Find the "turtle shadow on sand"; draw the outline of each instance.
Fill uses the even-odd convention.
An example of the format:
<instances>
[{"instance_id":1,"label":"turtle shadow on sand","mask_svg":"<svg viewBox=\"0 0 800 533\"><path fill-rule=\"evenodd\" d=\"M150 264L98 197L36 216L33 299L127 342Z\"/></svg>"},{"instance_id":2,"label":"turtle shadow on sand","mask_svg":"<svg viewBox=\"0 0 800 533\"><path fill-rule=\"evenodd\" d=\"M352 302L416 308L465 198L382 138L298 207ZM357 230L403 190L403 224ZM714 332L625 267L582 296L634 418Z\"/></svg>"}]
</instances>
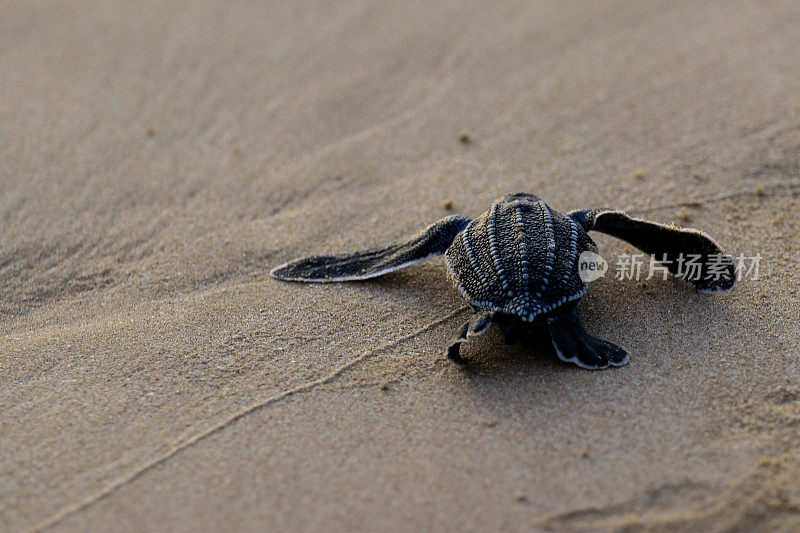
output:
<instances>
[{"instance_id":1,"label":"turtle shadow on sand","mask_svg":"<svg viewBox=\"0 0 800 533\"><path fill-rule=\"evenodd\" d=\"M725 302L695 294L691 288L669 279L653 283L653 292L645 295L637 285L614 280L597 281L590 297L586 298L580 309L588 331L624 343L630 354L632 365L599 372L589 372L560 360L552 346L546 325L533 324L521 331L512 344L506 346L502 329L494 326L488 333L474 340L464 352L465 365L451 368L439 381L447 384L448 393L455 403L469 405L479 419L520 428L549 427L579 427L597 420L616 420L608 423L615 428L633 427L642 416L652 416L661 401L668 401L687 379L705 382L718 377L718 365L697 365L692 372L675 371L682 365L690 364L691 353L696 351L708 357L723 359L731 354L722 346L709 350L702 347L709 342L706 330L714 324L732 324L736 314ZM596 452L613 445L612 438L592 443ZM740 332L737 327L726 327L723 335L733 338ZM521 434L540 435L537 429L519 430ZM674 315L674 309L685 309L680 318ZM674 326L676 317L684 323L679 329Z\"/></svg>"},{"instance_id":2,"label":"turtle shadow on sand","mask_svg":"<svg viewBox=\"0 0 800 533\"><path fill-rule=\"evenodd\" d=\"M592 283L592 291L579 306L586 330L591 334L624 343L633 357L646 353L651 360L669 356L676 346L705 343L705 330L715 324L736 324L736 314L725 299L709 298L695 291L678 279L652 280L647 290L626 281L602 279ZM494 323L493 333L473 342L471 347L464 351L463 371L484 376L511 374L522 369L532 372L546 372L556 376L569 376L579 370L559 359L551 341L549 329L544 322L529 323L507 317ZM649 343L656 338L656 345Z\"/></svg>"},{"instance_id":3,"label":"turtle shadow on sand","mask_svg":"<svg viewBox=\"0 0 800 533\"><path fill-rule=\"evenodd\" d=\"M378 293L389 295L391 299L409 308L408 309L437 307L441 308L441 314L457 310L462 303L446 282L442 283L442 266L431 263L415 265L406 270L393 272L377 278L353 281L349 285L362 288L369 291L374 295ZM419 316L414 313L409 316Z\"/></svg>"}]
</instances>

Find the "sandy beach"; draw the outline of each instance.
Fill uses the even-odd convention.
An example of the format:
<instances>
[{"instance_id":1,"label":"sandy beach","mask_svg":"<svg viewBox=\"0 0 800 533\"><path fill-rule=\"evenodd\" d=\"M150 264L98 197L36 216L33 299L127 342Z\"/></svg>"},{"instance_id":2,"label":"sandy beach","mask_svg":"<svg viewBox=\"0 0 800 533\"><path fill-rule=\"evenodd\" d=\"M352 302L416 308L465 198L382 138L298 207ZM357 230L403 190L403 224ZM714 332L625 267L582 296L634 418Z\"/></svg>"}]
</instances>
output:
<instances>
[{"instance_id":1,"label":"sandy beach","mask_svg":"<svg viewBox=\"0 0 800 533\"><path fill-rule=\"evenodd\" d=\"M800 529L800 128L800 9L796 2L356 2L0 2L0 531L796 531ZM680 280L596 280L580 305L586 329L627 349L631 364L594 373L560 362L547 342L505 345L495 329L467 344L463 369L443 357L448 341L470 313L449 283L440 257L368 282L296 285L269 278L270 268L298 256L370 247L400 239L449 214L480 215L495 199L516 191L532 192L560 211L607 206L658 221L704 229L731 254L761 258L759 275L721 296L698 294ZM634 252L625 242L596 234L604 258Z\"/></svg>"}]
</instances>

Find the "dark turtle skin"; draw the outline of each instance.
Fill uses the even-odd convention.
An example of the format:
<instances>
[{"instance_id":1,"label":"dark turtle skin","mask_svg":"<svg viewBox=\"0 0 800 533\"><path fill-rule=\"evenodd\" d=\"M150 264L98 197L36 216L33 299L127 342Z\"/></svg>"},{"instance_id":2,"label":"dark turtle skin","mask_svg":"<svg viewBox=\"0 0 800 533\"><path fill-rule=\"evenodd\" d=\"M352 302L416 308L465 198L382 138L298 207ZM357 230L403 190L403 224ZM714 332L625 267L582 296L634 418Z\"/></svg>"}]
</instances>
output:
<instances>
[{"instance_id":1,"label":"dark turtle skin","mask_svg":"<svg viewBox=\"0 0 800 533\"><path fill-rule=\"evenodd\" d=\"M488 211L476 218L453 216L442 219L402 242L353 253L302 258L277 267L270 272L273 277L286 281L331 282L370 279L444 253L449 279L474 311L473 316L461 326L447 350L448 358L461 363L460 345L485 331L494 323L506 329L507 337L522 324L533 323L546 326L559 359L589 369L599 369L627 364L628 356L622 348L587 333L580 324L577 303L588 291L579 274L578 263L581 252L598 250L587 231L599 231L625 240L664 263L670 271L703 292L723 292L732 288L736 278L733 262L708 235L698 230L674 227L631 217L621 211L606 209L579 210L563 215L532 194L516 193L495 202ZM681 272L678 260L681 254L695 256L699 268L693 272Z\"/></svg>"}]
</instances>

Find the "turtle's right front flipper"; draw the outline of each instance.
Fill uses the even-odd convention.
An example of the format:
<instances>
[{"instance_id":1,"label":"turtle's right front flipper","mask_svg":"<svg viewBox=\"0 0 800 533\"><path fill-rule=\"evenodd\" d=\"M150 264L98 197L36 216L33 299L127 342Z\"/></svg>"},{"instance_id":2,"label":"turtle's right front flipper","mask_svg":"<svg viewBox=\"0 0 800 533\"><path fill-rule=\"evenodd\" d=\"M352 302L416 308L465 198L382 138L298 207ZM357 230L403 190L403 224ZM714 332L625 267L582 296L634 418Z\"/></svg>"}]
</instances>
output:
<instances>
[{"instance_id":1,"label":"turtle's right front flipper","mask_svg":"<svg viewBox=\"0 0 800 533\"><path fill-rule=\"evenodd\" d=\"M701 292L724 292L732 288L736 280L736 271L732 258L723 252L719 244L708 235L700 230L666 225L651 221L632 217L621 210L601 209L573 211L567 215L583 227L585 231L595 230L622 239L645 252L651 254L671 272L692 285Z\"/></svg>"},{"instance_id":2,"label":"turtle's right front flipper","mask_svg":"<svg viewBox=\"0 0 800 533\"><path fill-rule=\"evenodd\" d=\"M276 267L269 274L275 278L287 281L320 282L332 282L370 279L444 253L456 237L472 219L464 216L452 215L433 224L402 242L359 252L345 254L314 256L298 259Z\"/></svg>"}]
</instances>

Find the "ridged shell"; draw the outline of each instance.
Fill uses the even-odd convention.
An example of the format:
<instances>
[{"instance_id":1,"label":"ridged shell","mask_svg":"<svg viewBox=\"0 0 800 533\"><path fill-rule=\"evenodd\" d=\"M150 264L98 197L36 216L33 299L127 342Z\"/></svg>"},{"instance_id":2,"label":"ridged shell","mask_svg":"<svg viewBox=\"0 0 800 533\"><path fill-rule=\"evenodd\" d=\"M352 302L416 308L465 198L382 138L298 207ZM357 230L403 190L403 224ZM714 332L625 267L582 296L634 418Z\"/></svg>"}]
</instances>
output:
<instances>
[{"instance_id":1,"label":"ridged shell","mask_svg":"<svg viewBox=\"0 0 800 533\"><path fill-rule=\"evenodd\" d=\"M445 262L454 285L468 302L478 308L492 309L518 316L527 321L533 321L536 316L585 295L586 288L578 273L578 256L592 244L585 232L573 221L554 210L533 196L513 196L495 203L488 211L472 221L455 239L445 255Z\"/></svg>"}]
</instances>

